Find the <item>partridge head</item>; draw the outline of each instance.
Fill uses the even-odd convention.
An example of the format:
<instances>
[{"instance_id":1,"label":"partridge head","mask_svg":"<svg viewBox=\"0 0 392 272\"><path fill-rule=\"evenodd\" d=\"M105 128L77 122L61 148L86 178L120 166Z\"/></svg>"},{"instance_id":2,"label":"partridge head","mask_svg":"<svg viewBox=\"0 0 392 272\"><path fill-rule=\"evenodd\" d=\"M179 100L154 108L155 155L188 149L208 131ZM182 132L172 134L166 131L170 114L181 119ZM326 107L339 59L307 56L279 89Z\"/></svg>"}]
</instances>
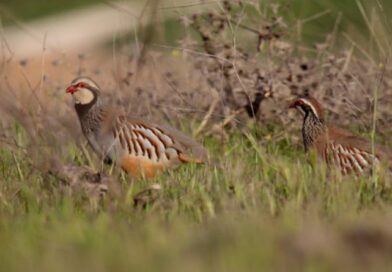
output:
<instances>
[{"instance_id":1,"label":"partridge head","mask_svg":"<svg viewBox=\"0 0 392 272\"><path fill-rule=\"evenodd\" d=\"M72 95L74 99L75 105L87 105L94 102L95 101L97 97L99 92L99 88L98 86L93 80L86 77L79 77L81 78L77 78L72 81L70 86L66 89L66 92L72 94Z\"/></svg>"},{"instance_id":2,"label":"partridge head","mask_svg":"<svg viewBox=\"0 0 392 272\"><path fill-rule=\"evenodd\" d=\"M82 130L90 145L103 161L107 163L116 162L132 176L142 176L150 178L169 168L174 168L181 164L190 162L199 163L204 163L207 159L207 153L203 146L190 137L175 129L170 127L153 123L143 119L124 114L116 109L112 108L102 100L100 87L92 80L88 78L83 77L76 78L66 90L66 92L72 94Z\"/></svg>"},{"instance_id":3,"label":"partridge head","mask_svg":"<svg viewBox=\"0 0 392 272\"><path fill-rule=\"evenodd\" d=\"M295 108L302 112L304 115L302 129L303 142L306 153L310 148L314 150L320 159L324 160L329 166L333 166L340 170L342 174L347 174L354 173L358 175L372 171L374 165L378 165L383 160L390 168L392 165L392 152L388 148L377 145L373 147L370 142L347 131L328 124L325 122L323 109L319 102L314 97L308 96L297 97L291 104L289 108Z\"/></svg>"}]
</instances>

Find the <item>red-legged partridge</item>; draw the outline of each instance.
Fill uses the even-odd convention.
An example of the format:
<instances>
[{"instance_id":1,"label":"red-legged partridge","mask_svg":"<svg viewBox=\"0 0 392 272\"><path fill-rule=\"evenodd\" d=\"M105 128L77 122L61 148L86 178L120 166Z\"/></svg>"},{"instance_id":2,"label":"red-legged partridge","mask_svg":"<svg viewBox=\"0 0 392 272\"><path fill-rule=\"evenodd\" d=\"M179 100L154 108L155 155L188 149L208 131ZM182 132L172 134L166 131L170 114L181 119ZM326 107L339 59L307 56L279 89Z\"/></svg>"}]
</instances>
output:
<instances>
[{"instance_id":1,"label":"red-legged partridge","mask_svg":"<svg viewBox=\"0 0 392 272\"><path fill-rule=\"evenodd\" d=\"M345 130L326 124L324 117L323 110L320 104L315 98L309 96L296 98L289 107L299 109L304 115L302 130L303 142L306 152L310 149L314 149L319 158L325 161L330 166L332 165L340 170L342 174L347 174L354 173L358 175L365 173L369 173L373 168L373 164L377 165L384 161L390 168L392 164L392 152L388 148L376 145L374 147L374 153L370 142L351 133Z\"/></svg>"},{"instance_id":2,"label":"red-legged partridge","mask_svg":"<svg viewBox=\"0 0 392 272\"><path fill-rule=\"evenodd\" d=\"M120 165L123 169L131 175L137 177L143 176L147 178L151 178L168 168L174 168L183 163L193 162L194 163L202 163L207 161L207 153L204 147L188 136L177 130L163 125L157 125L147 121L124 115L111 108L102 101L101 94L101 90L95 82L88 78L83 77L76 78L66 90L66 92L72 94L75 104L75 108L84 134L94 151L107 163L114 161Z\"/></svg>"}]
</instances>

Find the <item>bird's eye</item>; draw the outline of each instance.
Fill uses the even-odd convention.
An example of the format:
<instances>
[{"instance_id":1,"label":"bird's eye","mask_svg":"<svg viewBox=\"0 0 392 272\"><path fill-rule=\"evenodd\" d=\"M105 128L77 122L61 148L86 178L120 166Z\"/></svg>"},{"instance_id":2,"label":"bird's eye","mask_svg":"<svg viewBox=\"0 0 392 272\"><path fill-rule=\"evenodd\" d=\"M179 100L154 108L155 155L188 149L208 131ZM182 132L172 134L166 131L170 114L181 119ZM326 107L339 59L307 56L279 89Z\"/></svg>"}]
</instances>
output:
<instances>
[{"instance_id":1,"label":"bird's eye","mask_svg":"<svg viewBox=\"0 0 392 272\"><path fill-rule=\"evenodd\" d=\"M75 86L78 88L84 88L85 86L86 85L82 82L79 83Z\"/></svg>"}]
</instances>

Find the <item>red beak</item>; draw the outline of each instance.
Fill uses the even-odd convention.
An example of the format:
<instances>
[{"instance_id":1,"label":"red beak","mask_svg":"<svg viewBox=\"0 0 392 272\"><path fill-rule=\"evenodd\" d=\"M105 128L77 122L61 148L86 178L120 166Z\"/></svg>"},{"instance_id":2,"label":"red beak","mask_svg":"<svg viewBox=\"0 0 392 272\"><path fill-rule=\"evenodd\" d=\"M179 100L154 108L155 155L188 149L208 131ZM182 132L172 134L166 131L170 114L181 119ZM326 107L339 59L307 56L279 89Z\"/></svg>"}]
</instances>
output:
<instances>
[{"instance_id":1,"label":"red beak","mask_svg":"<svg viewBox=\"0 0 392 272\"><path fill-rule=\"evenodd\" d=\"M290 103L289 108L288 106L289 109L296 108L297 104L296 102L298 101L292 101L294 102Z\"/></svg>"},{"instance_id":2,"label":"red beak","mask_svg":"<svg viewBox=\"0 0 392 272\"><path fill-rule=\"evenodd\" d=\"M74 94L73 93L78 89L74 86L73 85L69 86L66 90L66 93Z\"/></svg>"},{"instance_id":3,"label":"red beak","mask_svg":"<svg viewBox=\"0 0 392 272\"><path fill-rule=\"evenodd\" d=\"M295 108L298 106L302 105L303 104L301 100L296 99L292 102L291 103L288 108L290 109Z\"/></svg>"}]
</instances>

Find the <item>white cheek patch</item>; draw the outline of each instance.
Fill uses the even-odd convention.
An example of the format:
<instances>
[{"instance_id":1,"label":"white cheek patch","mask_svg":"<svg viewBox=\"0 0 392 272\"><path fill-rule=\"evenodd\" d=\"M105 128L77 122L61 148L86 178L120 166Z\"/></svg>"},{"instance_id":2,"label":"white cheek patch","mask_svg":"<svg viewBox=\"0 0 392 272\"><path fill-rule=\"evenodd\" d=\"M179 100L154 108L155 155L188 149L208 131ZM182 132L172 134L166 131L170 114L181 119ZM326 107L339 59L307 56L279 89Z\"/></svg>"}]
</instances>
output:
<instances>
[{"instance_id":1,"label":"white cheek patch","mask_svg":"<svg viewBox=\"0 0 392 272\"><path fill-rule=\"evenodd\" d=\"M307 100L303 99L300 100L304 103L302 104L304 104L310 107L312 112L314 113L317 118L320 118L318 114L318 112L312 103ZM305 113L303 109L301 108L303 107L298 107L302 109L300 110Z\"/></svg>"},{"instance_id":2,"label":"white cheek patch","mask_svg":"<svg viewBox=\"0 0 392 272\"><path fill-rule=\"evenodd\" d=\"M320 118L317 111L312 104L308 104L312 110L312 111L318 119Z\"/></svg>"},{"instance_id":3,"label":"white cheek patch","mask_svg":"<svg viewBox=\"0 0 392 272\"><path fill-rule=\"evenodd\" d=\"M75 101L76 104L88 104L92 102L94 98L94 96L93 92L88 89L84 88L80 88L75 92L73 93L73 97Z\"/></svg>"}]
</instances>

